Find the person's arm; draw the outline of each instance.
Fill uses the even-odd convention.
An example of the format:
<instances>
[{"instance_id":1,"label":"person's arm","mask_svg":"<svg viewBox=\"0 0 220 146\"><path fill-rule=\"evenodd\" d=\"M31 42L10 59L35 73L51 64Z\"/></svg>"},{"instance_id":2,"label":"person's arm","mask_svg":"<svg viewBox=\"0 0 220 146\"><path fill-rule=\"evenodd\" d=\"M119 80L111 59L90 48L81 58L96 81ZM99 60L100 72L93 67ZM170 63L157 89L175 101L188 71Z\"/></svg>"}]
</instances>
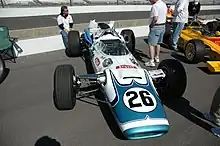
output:
<instances>
[{"instance_id":1,"label":"person's arm","mask_svg":"<svg viewBox=\"0 0 220 146\"><path fill-rule=\"evenodd\" d=\"M152 8L152 14L151 18L152 16L152 21L150 25L151 25L152 28L156 23L157 25L158 15L158 11L156 7L154 5Z\"/></svg>"},{"instance_id":2,"label":"person's arm","mask_svg":"<svg viewBox=\"0 0 220 146\"><path fill-rule=\"evenodd\" d=\"M183 11L185 4L187 1L185 0L179 0L179 4L177 8L177 12L180 13L182 11Z\"/></svg>"},{"instance_id":3,"label":"person's arm","mask_svg":"<svg viewBox=\"0 0 220 146\"><path fill-rule=\"evenodd\" d=\"M72 30L73 27L73 20L71 15L69 15L70 17L69 21L69 25Z\"/></svg>"}]
</instances>

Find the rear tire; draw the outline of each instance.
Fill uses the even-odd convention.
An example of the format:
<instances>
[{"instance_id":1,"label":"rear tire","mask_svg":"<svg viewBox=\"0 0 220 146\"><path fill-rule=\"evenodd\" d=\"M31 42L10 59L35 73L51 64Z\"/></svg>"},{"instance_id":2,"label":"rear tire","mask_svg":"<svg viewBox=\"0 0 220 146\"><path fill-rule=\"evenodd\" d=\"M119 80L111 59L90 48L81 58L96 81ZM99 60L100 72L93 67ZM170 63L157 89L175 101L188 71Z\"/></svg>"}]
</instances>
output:
<instances>
[{"instance_id":1,"label":"rear tire","mask_svg":"<svg viewBox=\"0 0 220 146\"><path fill-rule=\"evenodd\" d=\"M121 34L125 40L126 41L126 45L129 50L132 54L135 52L135 47L136 43L135 36L133 31L129 29L124 29L126 30L122 30Z\"/></svg>"},{"instance_id":2,"label":"rear tire","mask_svg":"<svg viewBox=\"0 0 220 146\"><path fill-rule=\"evenodd\" d=\"M167 60L163 60L158 66L158 69L162 69L166 75L165 78L161 79L158 85L157 86L158 93L161 99L178 98L182 97L186 89L187 82L187 78L185 70L183 66L179 61L172 59L165 59Z\"/></svg>"},{"instance_id":3,"label":"rear tire","mask_svg":"<svg viewBox=\"0 0 220 146\"><path fill-rule=\"evenodd\" d=\"M0 83L2 83L4 79L5 75L4 77L5 73L5 68L6 70L5 62L1 56L0 54Z\"/></svg>"},{"instance_id":4,"label":"rear tire","mask_svg":"<svg viewBox=\"0 0 220 146\"><path fill-rule=\"evenodd\" d=\"M205 60L206 51L206 47L204 43L200 40L198 40L194 39L196 40L191 40L186 44L184 54L188 61L190 61L192 63L197 63L201 62Z\"/></svg>"},{"instance_id":5,"label":"rear tire","mask_svg":"<svg viewBox=\"0 0 220 146\"><path fill-rule=\"evenodd\" d=\"M73 77L75 74L74 67L73 69L72 65L60 65L55 69L54 76L54 101L55 107L59 110L72 110L74 107L76 103L76 87L74 87L74 84Z\"/></svg>"},{"instance_id":6,"label":"rear tire","mask_svg":"<svg viewBox=\"0 0 220 146\"><path fill-rule=\"evenodd\" d=\"M65 52L68 57L81 57L82 55L81 46L80 39L80 35L78 31L69 31L68 36L68 48L66 48Z\"/></svg>"}]
</instances>

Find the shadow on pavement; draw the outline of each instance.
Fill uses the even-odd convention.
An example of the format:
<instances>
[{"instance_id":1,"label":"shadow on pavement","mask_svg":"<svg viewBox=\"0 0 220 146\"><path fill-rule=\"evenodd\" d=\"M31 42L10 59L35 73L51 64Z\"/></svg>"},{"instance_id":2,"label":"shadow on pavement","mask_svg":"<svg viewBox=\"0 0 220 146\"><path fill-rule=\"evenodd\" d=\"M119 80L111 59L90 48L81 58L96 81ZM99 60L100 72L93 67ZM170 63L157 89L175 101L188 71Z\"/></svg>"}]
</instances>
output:
<instances>
[{"instance_id":1,"label":"shadow on pavement","mask_svg":"<svg viewBox=\"0 0 220 146\"><path fill-rule=\"evenodd\" d=\"M181 98L172 100L169 100L163 101L163 104L167 106L169 108L186 118L190 121L196 124L206 130L210 132L211 132L211 128L213 128L213 124L212 126L207 120L206 122L205 118L202 113L190 105L190 102L186 99L182 97Z\"/></svg>"},{"instance_id":2,"label":"shadow on pavement","mask_svg":"<svg viewBox=\"0 0 220 146\"><path fill-rule=\"evenodd\" d=\"M171 53L171 56L176 59L184 63L189 64L194 64L192 63L186 59L184 55L181 55L177 53Z\"/></svg>"},{"instance_id":3,"label":"shadow on pavement","mask_svg":"<svg viewBox=\"0 0 220 146\"><path fill-rule=\"evenodd\" d=\"M51 138L48 136L44 136L40 138L36 141L36 142L34 146L61 146L61 144L55 139Z\"/></svg>"},{"instance_id":4,"label":"shadow on pavement","mask_svg":"<svg viewBox=\"0 0 220 146\"><path fill-rule=\"evenodd\" d=\"M126 140L126 139L120 129L114 117L114 116L111 111L109 107L106 103L98 102L99 106L105 120L114 136L119 139L122 140ZM103 97L102 93L98 92L96 94L96 98L101 99L99 98L103 98Z\"/></svg>"},{"instance_id":5,"label":"shadow on pavement","mask_svg":"<svg viewBox=\"0 0 220 146\"><path fill-rule=\"evenodd\" d=\"M139 50L135 50L134 56L135 58L136 59L141 62L144 63L144 61L145 63L144 58L150 59L148 55L147 55L141 51Z\"/></svg>"}]
</instances>

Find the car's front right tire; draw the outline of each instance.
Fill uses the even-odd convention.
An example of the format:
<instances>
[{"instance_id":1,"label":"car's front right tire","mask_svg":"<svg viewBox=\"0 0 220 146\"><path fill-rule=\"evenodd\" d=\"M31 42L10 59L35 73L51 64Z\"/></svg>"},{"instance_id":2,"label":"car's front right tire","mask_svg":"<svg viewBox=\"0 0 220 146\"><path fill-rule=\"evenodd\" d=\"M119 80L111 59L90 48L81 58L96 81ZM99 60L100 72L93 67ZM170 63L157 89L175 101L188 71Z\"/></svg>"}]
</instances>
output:
<instances>
[{"instance_id":1,"label":"car's front right tire","mask_svg":"<svg viewBox=\"0 0 220 146\"><path fill-rule=\"evenodd\" d=\"M165 74L165 78L161 79L157 86L157 88L159 95L161 99L166 99L181 98L184 93L186 89L187 83L187 77L186 72L183 66L178 60L172 59L166 59L162 61L161 61L159 65L158 64L158 69L162 69Z\"/></svg>"},{"instance_id":2,"label":"car's front right tire","mask_svg":"<svg viewBox=\"0 0 220 146\"><path fill-rule=\"evenodd\" d=\"M76 103L76 88L74 85L73 76L76 74L72 65L60 65L55 69L54 76L54 87L53 98L55 106L58 110L72 110L74 107Z\"/></svg>"}]
</instances>

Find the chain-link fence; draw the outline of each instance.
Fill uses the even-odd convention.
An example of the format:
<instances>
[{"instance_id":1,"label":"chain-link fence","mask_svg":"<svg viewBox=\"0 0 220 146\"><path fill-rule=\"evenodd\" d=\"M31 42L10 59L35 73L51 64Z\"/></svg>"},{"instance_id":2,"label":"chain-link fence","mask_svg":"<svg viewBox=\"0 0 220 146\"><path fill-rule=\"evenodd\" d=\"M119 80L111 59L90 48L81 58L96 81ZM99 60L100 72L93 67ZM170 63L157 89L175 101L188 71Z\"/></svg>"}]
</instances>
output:
<instances>
[{"instance_id":1,"label":"chain-link fence","mask_svg":"<svg viewBox=\"0 0 220 146\"><path fill-rule=\"evenodd\" d=\"M37 7L56 6L65 5L69 6L90 5L119 5L132 4L141 5L146 4L150 4L150 0L1 0L1 5L3 8L6 7ZM204 5L216 4L220 4L220 0L200 0L200 3ZM163 0L167 3L175 4L176 0Z\"/></svg>"}]
</instances>

